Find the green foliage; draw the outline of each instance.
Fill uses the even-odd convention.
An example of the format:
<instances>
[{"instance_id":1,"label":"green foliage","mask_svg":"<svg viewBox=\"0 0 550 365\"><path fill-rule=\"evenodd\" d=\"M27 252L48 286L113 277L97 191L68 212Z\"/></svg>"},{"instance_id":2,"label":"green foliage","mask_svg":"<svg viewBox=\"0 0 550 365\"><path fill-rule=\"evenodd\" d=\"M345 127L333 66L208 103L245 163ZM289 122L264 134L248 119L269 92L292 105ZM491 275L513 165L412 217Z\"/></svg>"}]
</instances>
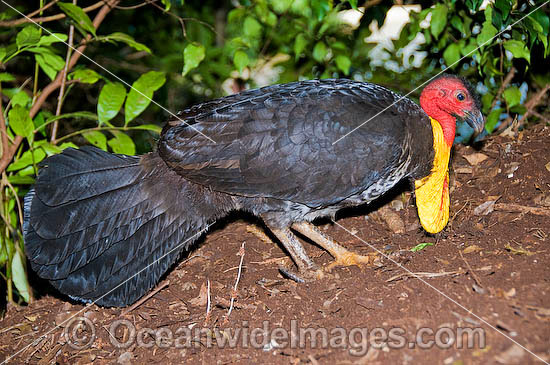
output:
<instances>
[{"instance_id":1,"label":"green foliage","mask_svg":"<svg viewBox=\"0 0 550 365\"><path fill-rule=\"evenodd\" d=\"M435 244L430 242L429 242L426 242L418 244L410 249L411 252L417 252L422 250L429 246L433 246Z\"/></svg>"},{"instance_id":2,"label":"green foliage","mask_svg":"<svg viewBox=\"0 0 550 365\"><path fill-rule=\"evenodd\" d=\"M100 91L97 107L97 111L98 119L100 124L106 124L117 115L123 104L126 97L126 89L121 83L115 82L107 82Z\"/></svg>"},{"instance_id":3,"label":"green foliage","mask_svg":"<svg viewBox=\"0 0 550 365\"><path fill-rule=\"evenodd\" d=\"M37 165L47 157L61 152L68 147L79 148L75 143L88 143L112 152L132 155L136 153L136 144L129 133L139 136L151 133L158 135L160 126L142 123L137 119L148 107L155 92L163 86L166 80L165 71L149 71L126 79L135 80L129 93L123 84L112 79L113 74L80 60L67 76L61 105L69 110L64 114L58 112L59 97L50 96L51 106L38 97L54 84L58 90L60 83L47 85L57 78L68 62L65 58L68 33L44 31L31 23L19 28L11 29L2 33L8 44L0 48L0 67L11 72L0 72L0 93L10 101L2 106L3 118L7 127L0 132L8 137L8 145L2 146L2 158L7 154L13 154L3 172L0 189L2 196L0 234L0 263L2 278L6 280L8 301L28 302L32 296L27 279L21 224L22 218L22 199L37 172ZM106 35L99 35L86 12L81 8L71 3L57 2L57 6L65 13L82 36L75 35L74 44L82 42L93 44L122 44L138 52L152 53L150 48L134 39L131 35L118 31L110 32ZM91 102L83 96L92 89L96 99ZM58 126L61 134L52 136L52 125ZM52 24L56 30L64 28L59 24ZM8 83L15 84L16 88L5 88ZM26 14L34 9L25 9ZM119 117L124 104L124 112ZM52 113L57 109L58 115Z\"/></svg>"},{"instance_id":4,"label":"green foliage","mask_svg":"<svg viewBox=\"0 0 550 365\"><path fill-rule=\"evenodd\" d=\"M64 12L71 18L74 20L74 24L79 31L85 36L88 33L92 33L95 37L96 33L95 28L91 20L88 16L83 10L83 9L71 3L66 3L60 2L56 4L61 8L61 10Z\"/></svg>"},{"instance_id":5,"label":"green foliage","mask_svg":"<svg viewBox=\"0 0 550 365\"><path fill-rule=\"evenodd\" d=\"M195 44L191 43L192 44L188 44L184 50L184 68L183 66L182 76L185 76L188 72L197 67L200 63L205 57L205 47L199 44Z\"/></svg>"},{"instance_id":6,"label":"green foliage","mask_svg":"<svg viewBox=\"0 0 550 365\"><path fill-rule=\"evenodd\" d=\"M426 79L440 68L452 68L453 72L479 79L479 89L482 93L483 112L487 115L486 132L491 133L505 117L510 119L526 110L520 103L523 94L532 87L541 86L550 81L547 68L540 66L546 63L550 53L548 32L550 19L547 7L536 10L544 2L538 1L533 4L511 0L498 0L490 4L484 9L480 9L482 1L476 0L461 2L448 0L434 6L412 14L411 24L403 28L399 41L394 43L396 51L391 57L398 62L399 49L421 33L427 40L422 46L428 53L420 68L410 69L411 72L420 72L420 79ZM500 87L506 75L517 70L517 75L507 87L499 92ZM428 33L421 24L430 13L431 19ZM523 82L526 89L519 88ZM410 72L404 67L404 73Z\"/></svg>"},{"instance_id":7,"label":"green foliage","mask_svg":"<svg viewBox=\"0 0 550 365\"><path fill-rule=\"evenodd\" d=\"M139 77L133 84L131 89L128 94L125 104L125 126L143 112L151 102L153 96L153 92L159 89L166 82L165 73L155 71L151 71Z\"/></svg>"}]
</instances>

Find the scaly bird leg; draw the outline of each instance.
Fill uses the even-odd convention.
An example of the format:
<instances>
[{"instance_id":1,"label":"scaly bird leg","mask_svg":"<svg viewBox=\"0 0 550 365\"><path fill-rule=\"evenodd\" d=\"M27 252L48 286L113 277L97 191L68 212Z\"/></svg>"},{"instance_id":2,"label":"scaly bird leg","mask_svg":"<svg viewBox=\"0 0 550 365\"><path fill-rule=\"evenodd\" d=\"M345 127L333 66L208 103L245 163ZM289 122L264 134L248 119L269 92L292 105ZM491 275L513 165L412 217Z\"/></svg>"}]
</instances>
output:
<instances>
[{"instance_id":1,"label":"scaly bird leg","mask_svg":"<svg viewBox=\"0 0 550 365\"><path fill-rule=\"evenodd\" d=\"M323 271L317 267L317 266L307 255L302 245L291 231L287 228L279 229L268 227L279 240L290 254L293 260L296 264L299 270L300 274L298 275L289 272L285 269L280 269L284 274L296 281L304 281L310 279L321 279L324 275Z\"/></svg>"},{"instance_id":2,"label":"scaly bird leg","mask_svg":"<svg viewBox=\"0 0 550 365\"><path fill-rule=\"evenodd\" d=\"M329 271L336 266L348 266L355 265L359 266L364 265L372 265L377 257L377 253L369 253L366 257L350 251L336 243L329 237L324 234L312 224L308 222L302 222L291 225L293 229L307 237L328 251L336 260L327 266L327 270Z\"/></svg>"}]
</instances>

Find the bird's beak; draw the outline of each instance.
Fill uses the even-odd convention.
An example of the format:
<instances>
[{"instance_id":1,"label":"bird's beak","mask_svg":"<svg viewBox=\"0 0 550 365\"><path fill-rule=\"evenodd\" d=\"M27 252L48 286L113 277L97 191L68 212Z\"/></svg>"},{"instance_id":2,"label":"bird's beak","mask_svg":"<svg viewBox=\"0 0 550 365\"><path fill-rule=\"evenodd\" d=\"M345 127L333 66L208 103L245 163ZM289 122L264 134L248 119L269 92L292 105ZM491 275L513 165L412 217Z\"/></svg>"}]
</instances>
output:
<instances>
[{"instance_id":1,"label":"bird's beak","mask_svg":"<svg viewBox=\"0 0 550 365\"><path fill-rule=\"evenodd\" d=\"M474 137L480 134L484 130L485 122L484 118L481 112L476 108L472 110L464 110L464 116L461 117L468 125L474 129Z\"/></svg>"}]
</instances>

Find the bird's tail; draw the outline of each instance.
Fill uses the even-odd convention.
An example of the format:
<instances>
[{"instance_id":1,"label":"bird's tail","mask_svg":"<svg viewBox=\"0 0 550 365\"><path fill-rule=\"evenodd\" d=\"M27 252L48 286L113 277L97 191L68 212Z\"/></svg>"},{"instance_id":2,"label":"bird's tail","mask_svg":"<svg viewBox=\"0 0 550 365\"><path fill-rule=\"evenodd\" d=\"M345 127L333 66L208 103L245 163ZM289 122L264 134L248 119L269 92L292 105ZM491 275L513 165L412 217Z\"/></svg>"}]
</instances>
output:
<instances>
[{"instance_id":1,"label":"bird's tail","mask_svg":"<svg viewBox=\"0 0 550 365\"><path fill-rule=\"evenodd\" d=\"M193 196L202 192L172 171L156 153L139 156L127 156L107 153L96 148L86 147L78 150L69 148L61 154L50 157L43 162L35 185L25 197L25 210L23 227L26 252L32 267L38 275L48 280L61 292L81 301L93 301L100 305L111 306L123 306L133 303L155 285L164 273L189 246L214 217L214 208L204 205L204 198L200 198L198 203L193 201Z\"/></svg>"}]
</instances>

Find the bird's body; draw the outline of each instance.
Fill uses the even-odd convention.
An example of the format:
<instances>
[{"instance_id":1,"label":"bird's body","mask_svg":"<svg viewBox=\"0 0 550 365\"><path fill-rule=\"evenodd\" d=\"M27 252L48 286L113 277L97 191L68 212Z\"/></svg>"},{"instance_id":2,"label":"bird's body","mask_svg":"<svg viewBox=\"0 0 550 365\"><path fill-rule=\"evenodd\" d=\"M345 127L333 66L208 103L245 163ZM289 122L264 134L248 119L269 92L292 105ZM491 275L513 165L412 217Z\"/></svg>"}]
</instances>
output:
<instances>
[{"instance_id":1,"label":"bird's body","mask_svg":"<svg viewBox=\"0 0 550 365\"><path fill-rule=\"evenodd\" d=\"M93 148L71 149L47 159L43 164L35 186L26 198L24 230L27 254L34 270L62 292L76 298L110 306L120 306L132 303L153 287L160 277L212 222L233 210L246 210L260 217L282 242L302 271L315 267L289 229L325 240L324 247L336 257L343 249L305 224L321 216L333 216L340 208L367 203L377 198L403 179L415 180L420 196L436 195L442 201L448 192L445 185L440 192L424 194L421 189L434 173L434 161L439 154L434 139L438 132L450 151L446 127L441 130L419 105L378 85L347 80L315 80L266 87L199 104L181 112L167 123L161 134L157 152L136 157L110 154Z\"/></svg>"},{"instance_id":2,"label":"bird's body","mask_svg":"<svg viewBox=\"0 0 550 365\"><path fill-rule=\"evenodd\" d=\"M297 221L310 221L318 216L333 215L335 211L345 206L356 205L372 201L405 177L419 178L428 175L433 164L432 130L429 119L419 106L407 99L395 104L400 96L378 85L347 80L312 80L268 87L245 92L196 106L181 113L180 118L191 124L194 129L176 119L168 122L159 141L158 152L167 165L187 180L213 190L235 196L238 207L268 219L268 224L283 227ZM382 111L382 113L349 136L336 143L337 139ZM215 143L203 137L198 131L212 138Z\"/></svg>"}]
</instances>

